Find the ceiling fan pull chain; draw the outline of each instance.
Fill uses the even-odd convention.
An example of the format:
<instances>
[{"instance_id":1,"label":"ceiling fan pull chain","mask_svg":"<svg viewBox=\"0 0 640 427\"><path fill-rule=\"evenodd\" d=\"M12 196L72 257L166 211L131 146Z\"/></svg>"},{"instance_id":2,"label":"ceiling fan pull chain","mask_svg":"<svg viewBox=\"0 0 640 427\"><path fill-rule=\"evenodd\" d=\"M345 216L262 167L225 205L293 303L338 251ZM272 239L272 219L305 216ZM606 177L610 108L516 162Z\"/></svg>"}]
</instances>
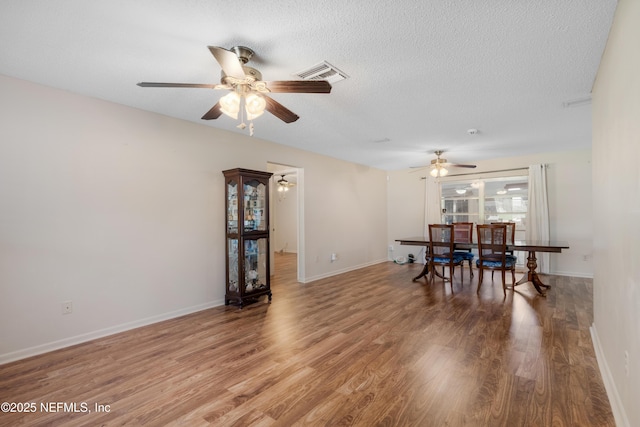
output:
<instances>
[{"instance_id":1,"label":"ceiling fan pull chain","mask_svg":"<svg viewBox=\"0 0 640 427\"><path fill-rule=\"evenodd\" d=\"M236 127L238 128L242 130L243 130L246 128L246 124L244 122L244 102L244 97L241 97L240 106L240 117L241 123Z\"/></svg>"}]
</instances>

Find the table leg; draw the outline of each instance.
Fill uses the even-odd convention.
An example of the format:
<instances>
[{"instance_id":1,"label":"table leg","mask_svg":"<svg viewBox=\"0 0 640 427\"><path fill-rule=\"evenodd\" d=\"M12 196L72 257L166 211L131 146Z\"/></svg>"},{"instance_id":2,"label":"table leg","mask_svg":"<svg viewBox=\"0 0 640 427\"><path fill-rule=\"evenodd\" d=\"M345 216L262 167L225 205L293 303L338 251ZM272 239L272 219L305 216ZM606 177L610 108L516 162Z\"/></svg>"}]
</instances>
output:
<instances>
[{"instance_id":1,"label":"table leg","mask_svg":"<svg viewBox=\"0 0 640 427\"><path fill-rule=\"evenodd\" d=\"M535 288L541 295L545 295L543 290L540 288L549 288L550 286L543 283L539 277L536 271L537 267L537 260L536 256L535 251L530 251L527 260L527 264L528 270L527 274L522 277L514 286L517 286L524 283L531 282Z\"/></svg>"},{"instance_id":2,"label":"table leg","mask_svg":"<svg viewBox=\"0 0 640 427\"><path fill-rule=\"evenodd\" d=\"M421 278L426 276L430 273L429 256L429 252L428 248L427 248L425 256L425 264L423 269L420 274L412 279L412 281L416 281ZM434 275L443 279L444 280L448 280L445 276L441 274L434 268Z\"/></svg>"},{"instance_id":3,"label":"table leg","mask_svg":"<svg viewBox=\"0 0 640 427\"><path fill-rule=\"evenodd\" d=\"M416 281L421 278L427 276L429 272L429 264L427 261L424 265L424 267L420 274L412 279L412 281Z\"/></svg>"},{"instance_id":4,"label":"table leg","mask_svg":"<svg viewBox=\"0 0 640 427\"><path fill-rule=\"evenodd\" d=\"M412 281L416 281L421 278L427 276L429 273L429 247L425 247L425 262L424 267L420 274L412 279Z\"/></svg>"}]
</instances>

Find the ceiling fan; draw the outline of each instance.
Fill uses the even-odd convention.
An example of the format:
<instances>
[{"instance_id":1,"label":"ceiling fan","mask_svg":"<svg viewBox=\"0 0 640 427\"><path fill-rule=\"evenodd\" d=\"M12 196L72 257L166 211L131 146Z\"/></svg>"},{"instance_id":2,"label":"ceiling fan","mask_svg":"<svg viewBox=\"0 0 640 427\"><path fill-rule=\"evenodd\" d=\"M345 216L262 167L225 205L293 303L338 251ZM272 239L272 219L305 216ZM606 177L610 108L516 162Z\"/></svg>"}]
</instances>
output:
<instances>
[{"instance_id":1,"label":"ceiling fan","mask_svg":"<svg viewBox=\"0 0 640 427\"><path fill-rule=\"evenodd\" d=\"M475 168L476 168L476 165L462 164L456 164L448 163L446 159L439 157L445 152L441 150L437 150L433 153L436 155L436 159L431 160L430 168L431 168L430 174L434 177L445 177L448 173L448 169L445 168L448 167ZM421 169L425 168L425 166L418 167Z\"/></svg>"},{"instance_id":2,"label":"ceiling fan","mask_svg":"<svg viewBox=\"0 0 640 427\"><path fill-rule=\"evenodd\" d=\"M267 95L267 93L330 93L331 89L330 83L324 80L262 81L262 74L254 68L244 65L254 56L254 51L247 47L241 46L235 46L229 50L215 46L207 46L222 69L221 84L173 83L141 82L136 84L141 87L199 88L230 90L231 92L220 99L201 119L206 120L217 119L223 113L237 120L239 111L243 118L246 111L247 120L252 120L262 114L266 110L286 123L294 122L300 117ZM246 126L243 121L238 127L242 129Z\"/></svg>"},{"instance_id":3,"label":"ceiling fan","mask_svg":"<svg viewBox=\"0 0 640 427\"><path fill-rule=\"evenodd\" d=\"M286 174L282 174L280 179L277 180L277 184L278 186L277 191L280 192L284 192L289 191L289 187L293 187L297 184L287 181L285 178Z\"/></svg>"}]
</instances>

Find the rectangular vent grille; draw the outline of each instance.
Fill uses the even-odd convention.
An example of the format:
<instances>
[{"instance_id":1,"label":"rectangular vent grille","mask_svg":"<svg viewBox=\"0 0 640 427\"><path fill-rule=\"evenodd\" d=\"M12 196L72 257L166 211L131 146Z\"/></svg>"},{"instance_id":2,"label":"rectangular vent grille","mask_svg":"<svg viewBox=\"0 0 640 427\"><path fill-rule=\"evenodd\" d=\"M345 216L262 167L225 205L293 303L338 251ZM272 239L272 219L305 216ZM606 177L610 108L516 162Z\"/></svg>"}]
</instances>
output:
<instances>
[{"instance_id":1,"label":"rectangular vent grille","mask_svg":"<svg viewBox=\"0 0 640 427\"><path fill-rule=\"evenodd\" d=\"M332 84L334 83L348 78L349 76L340 70L325 61L321 63L296 73L294 75L304 80L325 80Z\"/></svg>"}]
</instances>

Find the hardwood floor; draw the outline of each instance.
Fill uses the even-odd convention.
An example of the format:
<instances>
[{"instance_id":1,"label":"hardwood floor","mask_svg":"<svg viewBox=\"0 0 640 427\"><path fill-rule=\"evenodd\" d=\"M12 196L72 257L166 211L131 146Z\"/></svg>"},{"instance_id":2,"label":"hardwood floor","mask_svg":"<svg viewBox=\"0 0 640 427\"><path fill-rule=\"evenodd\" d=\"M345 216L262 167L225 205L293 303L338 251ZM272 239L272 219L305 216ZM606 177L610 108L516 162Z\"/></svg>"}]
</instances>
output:
<instances>
[{"instance_id":1,"label":"hardwood floor","mask_svg":"<svg viewBox=\"0 0 640 427\"><path fill-rule=\"evenodd\" d=\"M0 402L36 403L36 413L0 413L0 425L73 425L289 426L298 425L419 426L614 426L613 417L596 361L589 331L592 320L592 285L589 279L545 276L546 282L553 286L543 298L527 283L504 297L500 281L486 277L478 296L476 277L470 282L467 269L463 285L454 279L453 294L448 283L410 280L419 272L421 265L385 263L304 285L295 282L295 255L278 254L272 304L263 299L244 308L219 307L42 355L0 366ZM76 403L76 412L45 412L40 405L49 402ZM95 404L103 405L106 412L97 412Z\"/></svg>"}]
</instances>

